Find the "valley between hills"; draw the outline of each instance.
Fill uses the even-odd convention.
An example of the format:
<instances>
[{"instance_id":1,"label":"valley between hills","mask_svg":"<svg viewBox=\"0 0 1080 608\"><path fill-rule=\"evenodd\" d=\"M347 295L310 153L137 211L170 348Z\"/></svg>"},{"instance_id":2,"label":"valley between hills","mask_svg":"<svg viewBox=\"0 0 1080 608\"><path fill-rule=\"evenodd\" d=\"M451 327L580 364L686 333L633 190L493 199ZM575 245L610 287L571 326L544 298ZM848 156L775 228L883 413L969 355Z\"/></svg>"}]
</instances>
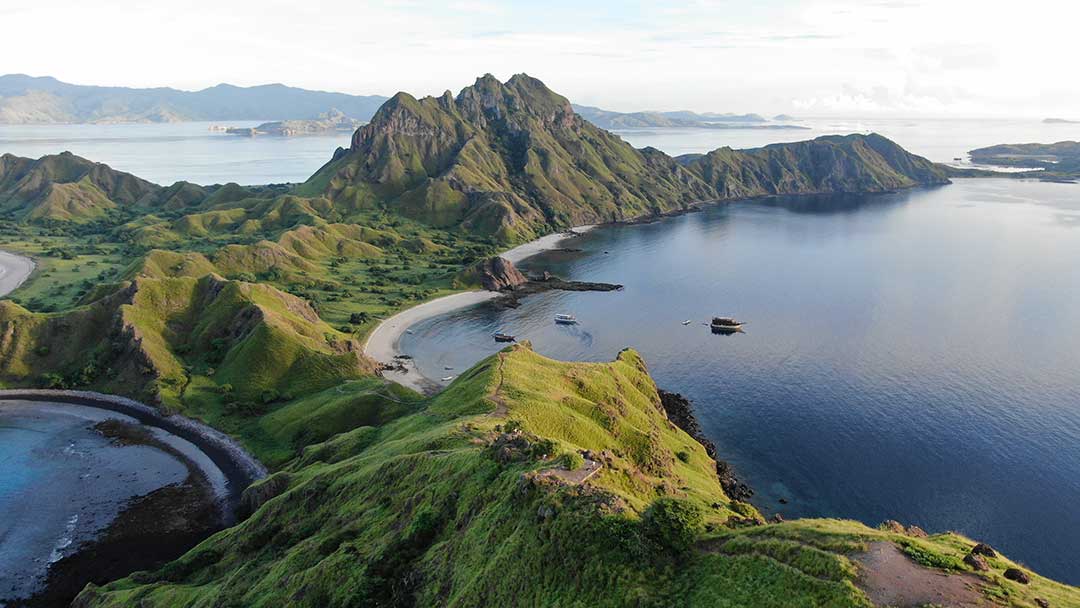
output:
<instances>
[{"instance_id":1,"label":"valley between hills","mask_svg":"<svg viewBox=\"0 0 1080 608\"><path fill-rule=\"evenodd\" d=\"M641 355L627 349L609 363L557 362L520 343L478 363L436 395L424 396L387 379L362 346L382 318L438 296L481 288L492 258L512 246L583 224L640 221L723 202L787 194L874 193L945 185L956 172L908 152L879 135L851 135L673 158L656 149L637 149L580 117L565 98L523 73L503 83L488 74L458 93L418 99L402 92L387 100L325 165L302 184L204 186L185 182L162 186L67 153L35 159L0 156L0 249L33 258L38 267L24 285L0 303L0 388L82 389L120 395L204 422L231 435L271 471L243 492L239 523L211 536L176 559L90 584L73 600L75 606L667 606L1080 605L1080 590L1049 580L960 534L889 522L873 528L858 522L828 519L782 521L760 512L694 422L690 404L657 388ZM897 572L916 584L900 585L886 575Z\"/></svg>"}]
</instances>

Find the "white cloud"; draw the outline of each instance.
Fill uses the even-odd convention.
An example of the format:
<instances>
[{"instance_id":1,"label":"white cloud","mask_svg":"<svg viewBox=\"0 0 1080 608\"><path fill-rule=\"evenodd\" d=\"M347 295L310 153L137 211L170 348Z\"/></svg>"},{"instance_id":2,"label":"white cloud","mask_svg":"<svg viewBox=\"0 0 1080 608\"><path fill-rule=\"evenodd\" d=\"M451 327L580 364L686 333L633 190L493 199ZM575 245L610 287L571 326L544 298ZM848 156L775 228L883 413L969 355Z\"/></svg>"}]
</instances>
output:
<instances>
[{"instance_id":1,"label":"white cloud","mask_svg":"<svg viewBox=\"0 0 1080 608\"><path fill-rule=\"evenodd\" d=\"M678 3L551 0L541 3L458 0L447 4L416 0L395 3L270 0L194 0L183 5L116 0L91 3L74 0L5 0L0 55L7 58L0 71L50 75L77 83L198 88L224 82L246 85L274 82L346 92L391 94L399 89L425 95L458 89L487 71L503 77L525 70L576 101L619 109L674 108L721 111L1007 115L1074 114L1080 100L1080 83L1067 78L1075 46L1072 28L1080 19L1080 9L1065 0L1030 0L1022 5L984 0L919 1L915 0L697 1Z\"/></svg>"}]
</instances>

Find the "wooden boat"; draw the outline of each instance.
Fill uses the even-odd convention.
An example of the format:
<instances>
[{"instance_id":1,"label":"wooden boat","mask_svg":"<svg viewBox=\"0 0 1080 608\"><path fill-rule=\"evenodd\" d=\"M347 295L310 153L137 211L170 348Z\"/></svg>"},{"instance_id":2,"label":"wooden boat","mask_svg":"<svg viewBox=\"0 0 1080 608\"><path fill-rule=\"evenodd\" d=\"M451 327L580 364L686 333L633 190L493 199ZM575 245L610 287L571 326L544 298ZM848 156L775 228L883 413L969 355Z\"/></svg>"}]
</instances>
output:
<instances>
[{"instance_id":1,"label":"wooden boat","mask_svg":"<svg viewBox=\"0 0 1080 608\"><path fill-rule=\"evenodd\" d=\"M575 324L578 322L575 316L568 314L556 314L554 318L556 324Z\"/></svg>"},{"instance_id":2,"label":"wooden boat","mask_svg":"<svg viewBox=\"0 0 1080 608\"><path fill-rule=\"evenodd\" d=\"M515 336L499 332L493 334L494 341L498 342L515 342Z\"/></svg>"},{"instance_id":3,"label":"wooden boat","mask_svg":"<svg viewBox=\"0 0 1080 608\"><path fill-rule=\"evenodd\" d=\"M729 317L714 317L710 324L711 330L715 333L733 333L741 331L742 327L744 323Z\"/></svg>"}]
</instances>

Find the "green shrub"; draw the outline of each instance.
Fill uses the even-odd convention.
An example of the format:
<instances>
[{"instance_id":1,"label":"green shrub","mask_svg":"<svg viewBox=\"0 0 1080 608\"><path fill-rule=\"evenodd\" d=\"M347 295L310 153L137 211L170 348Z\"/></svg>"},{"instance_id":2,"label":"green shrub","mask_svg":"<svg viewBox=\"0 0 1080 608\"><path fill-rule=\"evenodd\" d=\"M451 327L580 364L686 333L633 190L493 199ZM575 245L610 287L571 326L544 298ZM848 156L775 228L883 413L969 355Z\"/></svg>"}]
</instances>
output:
<instances>
[{"instance_id":1,"label":"green shrub","mask_svg":"<svg viewBox=\"0 0 1080 608\"><path fill-rule=\"evenodd\" d=\"M563 453L563 463L566 469L573 471L582 468L585 464L585 459L581 454L575 451Z\"/></svg>"},{"instance_id":2,"label":"green shrub","mask_svg":"<svg viewBox=\"0 0 1080 608\"><path fill-rule=\"evenodd\" d=\"M677 553L685 553L691 546L694 541L704 530L704 515L700 506L685 499L662 497L653 502L643 515L643 521L646 535L653 543Z\"/></svg>"}]
</instances>

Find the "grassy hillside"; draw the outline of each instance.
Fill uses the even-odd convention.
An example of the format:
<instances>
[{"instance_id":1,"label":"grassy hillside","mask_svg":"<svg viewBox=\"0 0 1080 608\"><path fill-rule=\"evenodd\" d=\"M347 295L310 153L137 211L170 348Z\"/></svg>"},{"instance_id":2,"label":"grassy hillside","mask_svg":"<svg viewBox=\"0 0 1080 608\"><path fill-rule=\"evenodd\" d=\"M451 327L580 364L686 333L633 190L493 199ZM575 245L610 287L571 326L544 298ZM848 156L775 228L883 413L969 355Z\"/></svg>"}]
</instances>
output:
<instances>
[{"instance_id":1,"label":"grassy hillside","mask_svg":"<svg viewBox=\"0 0 1080 608\"><path fill-rule=\"evenodd\" d=\"M198 278L134 278L109 295L66 313L33 313L9 301L0 301L0 384L14 386L27 384L52 388L86 388L130 396L169 409L197 416L246 436L248 421L300 396L313 394L355 379L373 377L376 365L361 354L358 341L324 323L306 301L266 285L226 280L212 274Z\"/></svg>"},{"instance_id":2,"label":"grassy hillside","mask_svg":"<svg viewBox=\"0 0 1080 608\"><path fill-rule=\"evenodd\" d=\"M350 150L343 150L298 190L308 196L323 195L348 208L384 207L427 224L442 227L456 226L506 242L516 242L572 225L623 220L675 211L699 202L788 193L841 192L877 192L948 181L942 169L877 135L830 138L740 152L722 148L703 158L681 163L655 149L638 150L576 114L568 101L534 78L520 73L503 84L488 74L457 94L417 99L403 92L393 97L354 136Z\"/></svg>"},{"instance_id":3,"label":"grassy hillside","mask_svg":"<svg viewBox=\"0 0 1080 608\"><path fill-rule=\"evenodd\" d=\"M752 506L728 500L718 484L713 463L699 444L667 420L641 357L629 350L607 364L560 363L539 356L520 344L487 359L459 377L445 392L425 402L408 404L362 426L310 446L275 475L248 490L244 499L251 516L237 526L219 533L167 567L83 591L78 606L583 606L871 606L860 582L861 555L876 542L888 543L915 557L912 569L935 567L948 576L969 576L985 589L976 592L1003 605L1030 606L1033 597L1049 598L1054 606L1076 605L1080 592L1037 577L1027 586L1003 579L1000 572L1012 562L994 557L992 571L973 577L961 558L975 543L950 533L921 539L903 530L877 530L849 521L811 520L765 524Z\"/></svg>"}]
</instances>

